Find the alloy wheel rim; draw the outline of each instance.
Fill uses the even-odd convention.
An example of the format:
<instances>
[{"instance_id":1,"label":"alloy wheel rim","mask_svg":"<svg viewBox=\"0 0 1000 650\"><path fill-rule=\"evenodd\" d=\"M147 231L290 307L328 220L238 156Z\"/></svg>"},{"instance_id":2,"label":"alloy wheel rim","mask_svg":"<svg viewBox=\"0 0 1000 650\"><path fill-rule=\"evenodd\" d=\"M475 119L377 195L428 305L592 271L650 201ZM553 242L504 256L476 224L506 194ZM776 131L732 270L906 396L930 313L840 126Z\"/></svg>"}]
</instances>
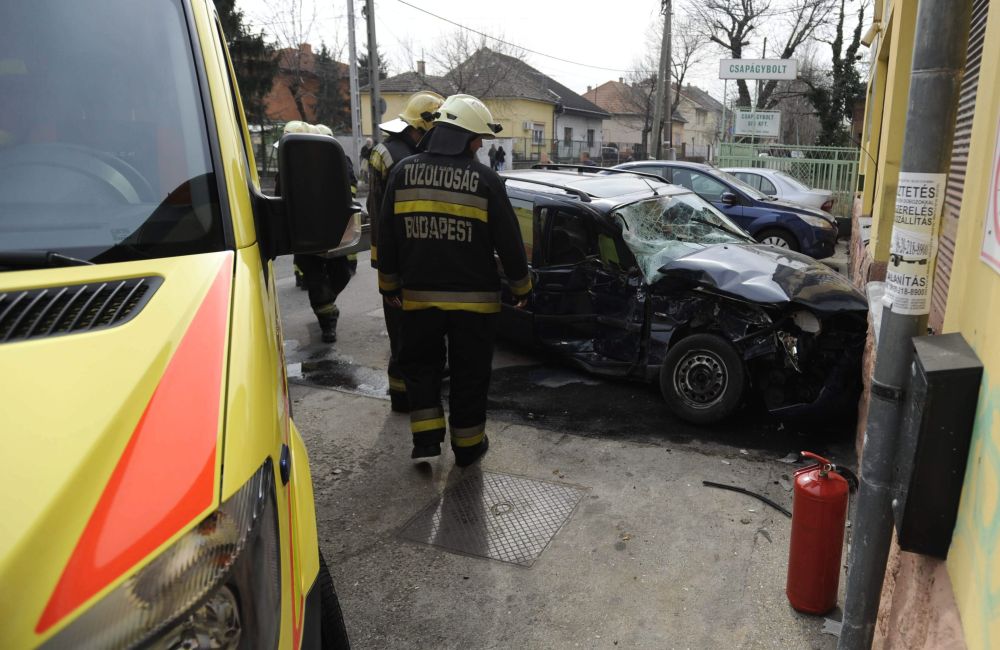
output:
<instances>
[{"instance_id":1,"label":"alloy wheel rim","mask_svg":"<svg viewBox=\"0 0 1000 650\"><path fill-rule=\"evenodd\" d=\"M770 236L764 238L761 243L781 248L788 249L790 248L787 241L784 238L776 236Z\"/></svg>"},{"instance_id":2,"label":"alloy wheel rim","mask_svg":"<svg viewBox=\"0 0 1000 650\"><path fill-rule=\"evenodd\" d=\"M724 395L728 384L728 375L725 365L719 356L707 350L694 350L686 354L677 365L674 374L674 385L676 392L688 406L698 409L706 409L720 402Z\"/></svg>"}]
</instances>

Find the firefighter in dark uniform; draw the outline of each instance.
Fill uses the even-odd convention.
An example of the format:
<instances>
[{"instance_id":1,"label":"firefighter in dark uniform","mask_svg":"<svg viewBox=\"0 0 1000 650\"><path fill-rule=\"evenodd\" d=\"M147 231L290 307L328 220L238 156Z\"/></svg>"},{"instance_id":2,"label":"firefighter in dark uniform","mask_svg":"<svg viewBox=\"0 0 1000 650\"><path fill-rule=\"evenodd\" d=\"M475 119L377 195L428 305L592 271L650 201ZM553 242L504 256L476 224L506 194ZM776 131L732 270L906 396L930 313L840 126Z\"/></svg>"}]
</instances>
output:
<instances>
[{"instance_id":1,"label":"firefighter in dark uniform","mask_svg":"<svg viewBox=\"0 0 1000 650\"><path fill-rule=\"evenodd\" d=\"M425 151L400 162L391 174L382 207L379 237L379 288L388 301L402 305L402 343L398 358L408 394L414 459L439 455L446 428L440 393L447 346L451 385L448 422L456 464L463 467L477 461L490 445L485 433L487 396L495 337L500 310L501 280L494 253L498 254L509 287L521 307L526 304L531 288L526 255L516 218L499 175L474 157L484 137L492 138L500 128L485 105L470 95L452 95L439 107L434 128L424 141Z\"/></svg>"},{"instance_id":2,"label":"firefighter in dark uniform","mask_svg":"<svg viewBox=\"0 0 1000 650\"><path fill-rule=\"evenodd\" d=\"M395 119L380 125L380 129L387 134L383 142L375 145L369 157L369 192L367 200L367 208L371 223L371 265L378 269L378 254L377 241L380 210L390 172L398 162L418 152L418 144L425 134L433 128L432 116L445 99L439 95L428 90L411 95L403 112ZM383 309L390 346L390 356L388 366L388 380L392 411L408 412L409 408L404 381L398 367L398 354L401 341L401 309L383 300Z\"/></svg>"}]
</instances>

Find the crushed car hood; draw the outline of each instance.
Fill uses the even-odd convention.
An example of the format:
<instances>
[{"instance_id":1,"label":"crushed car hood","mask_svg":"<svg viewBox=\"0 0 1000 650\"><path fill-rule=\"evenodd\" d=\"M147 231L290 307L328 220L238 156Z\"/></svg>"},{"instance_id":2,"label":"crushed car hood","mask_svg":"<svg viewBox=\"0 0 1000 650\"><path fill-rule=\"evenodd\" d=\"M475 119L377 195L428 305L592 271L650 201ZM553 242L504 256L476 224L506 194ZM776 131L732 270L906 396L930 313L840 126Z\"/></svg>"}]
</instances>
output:
<instances>
[{"instance_id":1,"label":"crushed car hood","mask_svg":"<svg viewBox=\"0 0 1000 650\"><path fill-rule=\"evenodd\" d=\"M15 295L25 291L116 285L120 280L146 278L158 283L127 320L86 330L40 335L0 343L0 393L3 397L0 422L7 465L0 478L0 586L32 585L32 590L0 589L0 611L40 632L61 621L184 528L215 507L218 496L221 435L233 270L232 251L182 257L59 269L44 269L0 274L0 294Z\"/></svg>"},{"instance_id":2,"label":"crushed car hood","mask_svg":"<svg viewBox=\"0 0 1000 650\"><path fill-rule=\"evenodd\" d=\"M763 304L797 303L818 311L829 312L848 310L866 311L867 300L848 280L828 267L804 255L773 247L755 244L722 244L709 247L669 262L659 270L664 276L661 282L682 279L695 283L708 290Z\"/></svg>"}]
</instances>

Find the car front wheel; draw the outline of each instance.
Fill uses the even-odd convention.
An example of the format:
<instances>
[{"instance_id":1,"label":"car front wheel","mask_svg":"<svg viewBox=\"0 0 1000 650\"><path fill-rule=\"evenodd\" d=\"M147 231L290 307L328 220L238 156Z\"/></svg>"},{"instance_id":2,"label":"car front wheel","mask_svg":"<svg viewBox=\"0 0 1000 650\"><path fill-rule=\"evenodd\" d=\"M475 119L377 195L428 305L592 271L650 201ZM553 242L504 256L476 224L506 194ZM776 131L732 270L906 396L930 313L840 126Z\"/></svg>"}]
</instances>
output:
<instances>
[{"instance_id":1,"label":"car front wheel","mask_svg":"<svg viewBox=\"0 0 1000 650\"><path fill-rule=\"evenodd\" d=\"M681 340L670 348L660 372L660 387L664 398L672 412L683 419L696 424L714 423L727 417L740 403L746 382L744 367L740 356L729 342L714 334L695 334Z\"/></svg>"},{"instance_id":2,"label":"car front wheel","mask_svg":"<svg viewBox=\"0 0 1000 650\"><path fill-rule=\"evenodd\" d=\"M794 251L799 251L799 247L798 242L794 235L784 230L776 228L769 228L757 233L756 238L760 243Z\"/></svg>"}]
</instances>

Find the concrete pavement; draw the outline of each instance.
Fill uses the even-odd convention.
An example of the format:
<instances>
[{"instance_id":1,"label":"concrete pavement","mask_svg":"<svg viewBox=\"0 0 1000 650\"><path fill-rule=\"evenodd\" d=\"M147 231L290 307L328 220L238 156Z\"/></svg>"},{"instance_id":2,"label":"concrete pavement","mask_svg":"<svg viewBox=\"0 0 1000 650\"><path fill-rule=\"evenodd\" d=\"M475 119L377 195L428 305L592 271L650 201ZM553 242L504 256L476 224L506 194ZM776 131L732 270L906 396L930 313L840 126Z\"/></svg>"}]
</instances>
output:
<instances>
[{"instance_id":1,"label":"concrete pavement","mask_svg":"<svg viewBox=\"0 0 1000 650\"><path fill-rule=\"evenodd\" d=\"M332 358L347 366L372 369L369 395L292 383L294 416L309 448L318 512L320 543L337 585L355 648L834 648L837 639L821 632L824 618L794 613L784 596L790 520L765 504L745 495L703 487L702 480L733 484L758 492L790 508L789 479L794 467L777 460L785 454L704 440L677 443L666 420L663 435L576 435L569 426L554 430L507 418L488 421L491 449L479 467L456 470L449 452L427 464L409 460L408 418L391 412L378 384L387 349L373 275L364 256L357 276L342 296L339 340L332 349L321 345L304 293L291 286L288 260L278 260L287 357L291 365ZM400 538L402 528L451 486L483 472L506 475L583 488L582 498L531 568L452 552ZM502 353L498 366L536 362L518 351Z\"/></svg>"}]
</instances>

